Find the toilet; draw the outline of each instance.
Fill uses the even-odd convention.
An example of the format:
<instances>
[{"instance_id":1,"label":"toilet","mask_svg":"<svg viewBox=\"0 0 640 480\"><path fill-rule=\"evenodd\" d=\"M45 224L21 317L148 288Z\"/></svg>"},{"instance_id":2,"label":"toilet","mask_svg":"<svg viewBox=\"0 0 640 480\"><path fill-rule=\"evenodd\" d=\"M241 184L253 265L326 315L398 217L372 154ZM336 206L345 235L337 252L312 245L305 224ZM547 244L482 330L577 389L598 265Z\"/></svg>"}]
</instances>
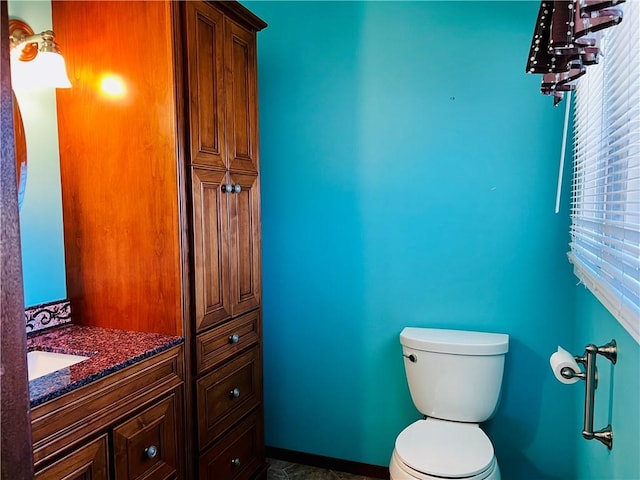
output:
<instances>
[{"instance_id":1,"label":"toilet","mask_svg":"<svg viewBox=\"0 0 640 480\"><path fill-rule=\"evenodd\" d=\"M400 336L408 384L413 403L425 417L408 426L397 437L390 464L390 480L435 480L450 479L473 480L500 480L501 476L492 443L479 425L493 416L499 402L502 383L505 356L508 351L509 336L504 334L457 330L407 327L402 330Z\"/></svg>"}]
</instances>

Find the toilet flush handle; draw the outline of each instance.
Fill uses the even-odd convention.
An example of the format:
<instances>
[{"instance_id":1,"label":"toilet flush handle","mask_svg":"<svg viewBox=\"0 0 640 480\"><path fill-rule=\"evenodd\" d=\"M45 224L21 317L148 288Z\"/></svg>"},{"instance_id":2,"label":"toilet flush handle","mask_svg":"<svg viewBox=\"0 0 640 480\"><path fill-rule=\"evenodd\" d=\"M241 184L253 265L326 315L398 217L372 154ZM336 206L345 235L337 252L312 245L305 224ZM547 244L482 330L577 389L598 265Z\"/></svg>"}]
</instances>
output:
<instances>
[{"instance_id":1,"label":"toilet flush handle","mask_svg":"<svg viewBox=\"0 0 640 480\"><path fill-rule=\"evenodd\" d=\"M413 354L408 354L410 355L404 354L403 353L403 357L407 358L408 359L413 363L416 363L417 361L417 356Z\"/></svg>"}]
</instances>

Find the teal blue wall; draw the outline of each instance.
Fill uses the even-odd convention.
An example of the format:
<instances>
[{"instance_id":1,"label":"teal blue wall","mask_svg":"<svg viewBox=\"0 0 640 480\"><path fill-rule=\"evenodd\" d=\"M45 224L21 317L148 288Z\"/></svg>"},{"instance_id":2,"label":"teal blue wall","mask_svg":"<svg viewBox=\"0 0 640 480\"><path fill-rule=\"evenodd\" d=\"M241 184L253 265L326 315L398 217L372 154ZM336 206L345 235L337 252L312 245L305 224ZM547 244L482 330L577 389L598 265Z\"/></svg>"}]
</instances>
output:
<instances>
[{"instance_id":1,"label":"teal blue wall","mask_svg":"<svg viewBox=\"0 0 640 480\"><path fill-rule=\"evenodd\" d=\"M640 478L640 346L607 311L589 291L580 286L577 289L576 324L575 343L576 347L590 343L604 344L614 338L618 345L619 353L617 365L613 366L605 360L598 358L599 376L599 385L596 392L594 426L597 430L609 424L613 426L614 444L611 452L596 441L580 441L577 450L576 462L578 478L585 480L617 479L636 480Z\"/></svg>"},{"instance_id":2,"label":"teal blue wall","mask_svg":"<svg viewBox=\"0 0 640 480\"><path fill-rule=\"evenodd\" d=\"M495 446L506 479L640 479L639 439L640 348L572 275L566 258L568 225L566 195L561 216L552 215L562 110L550 108L550 100L537 94L539 79L522 74L537 2L455 3L245 2L271 25L259 37L263 218L266 436L270 446L382 465L387 464L396 434L417 417L406 386L397 336L404 325L463 328L505 332L511 335L502 403L496 418L485 426ZM29 179L21 216L26 305L55 300L66 296L54 92L34 92L20 99L29 145ZM596 442L582 441L582 385L564 386L552 379L547 358L559 343L577 353L588 343L604 343L613 338L620 344L620 361L612 370L602 366L595 426L614 425L615 445L612 453ZM10 1L8 10L41 31L50 25L50 2Z\"/></svg>"},{"instance_id":3,"label":"teal blue wall","mask_svg":"<svg viewBox=\"0 0 640 480\"><path fill-rule=\"evenodd\" d=\"M568 207L563 202L563 215L553 215L563 111L539 94L539 78L523 74L538 2L245 2L270 25L259 36L259 79L262 167L266 441L271 446L386 466L398 433L418 416L406 387L398 335L405 325L502 331L511 335L501 408L487 428L506 479L565 479L572 478L576 423L573 419L577 392L554 381L547 360L558 344L571 339L575 282L565 255L568 241Z\"/></svg>"},{"instance_id":4,"label":"teal blue wall","mask_svg":"<svg viewBox=\"0 0 640 480\"><path fill-rule=\"evenodd\" d=\"M25 306L31 306L66 298L66 290L59 157L55 90L20 91L18 86L14 86L23 119L27 144L27 178L24 196L20 211L21 246L22 250ZM52 28L50 1L10 0L8 4L9 18L19 18L28 23L36 33Z\"/></svg>"}]
</instances>

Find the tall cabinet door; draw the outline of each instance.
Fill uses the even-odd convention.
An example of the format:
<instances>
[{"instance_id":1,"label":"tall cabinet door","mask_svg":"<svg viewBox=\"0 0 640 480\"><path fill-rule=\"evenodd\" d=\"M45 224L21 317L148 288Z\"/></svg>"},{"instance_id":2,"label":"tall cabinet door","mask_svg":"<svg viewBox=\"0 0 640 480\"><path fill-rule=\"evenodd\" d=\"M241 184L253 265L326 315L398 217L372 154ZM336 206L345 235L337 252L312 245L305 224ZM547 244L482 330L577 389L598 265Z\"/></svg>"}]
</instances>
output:
<instances>
[{"instance_id":1,"label":"tall cabinet door","mask_svg":"<svg viewBox=\"0 0 640 480\"><path fill-rule=\"evenodd\" d=\"M228 166L229 170L253 173L258 173L258 131L257 126L256 45L255 34L245 29L230 19L225 19L225 32L226 36L225 55L225 67L226 75L225 79L227 116L227 132Z\"/></svg>"},{"instance_id":2,"label":"tall cabinet door","mask_svg":"<svg viewBox=\"0 0 640 480\"><path fill-rule=\"evenodd\" d=\"M260 217L260 196L258 176L238 173L229 173L229 182L235 187L234 193L229 194L230 228L230 248L231 254L230 261L231 273L230 277L231 289L232 315L236 316L260 306L261 280Z\"/></svg>"},{"instance_id":3,"label":"tall cabinet door","mask_svg":"<svg viewBox=\"0 0 640 480\"><path fill-rule=\"evenodd\" d=\"M223 64L219 61L224 55L224 17L218 10L202 2L186 2L187 37L188 65L188 86L190 93L190 163L221 168L225 168L226 147L225 136L225 102Z\"/></svg>"},{"instance_id":4,"label":"tall cabinet door","mask_svg":"<svg viewBox=\"0 0 640 480\"><path fill-rule=\"evenodd\" d=\"M193 168L192 173L194 266L195 280L195 308L196 330L200 331L218 324L231 317L231 300L229 292L230 278L228 227L228 193L223 192L223 187L226 183L226 172Z\"/></svg>"}]
</instances>

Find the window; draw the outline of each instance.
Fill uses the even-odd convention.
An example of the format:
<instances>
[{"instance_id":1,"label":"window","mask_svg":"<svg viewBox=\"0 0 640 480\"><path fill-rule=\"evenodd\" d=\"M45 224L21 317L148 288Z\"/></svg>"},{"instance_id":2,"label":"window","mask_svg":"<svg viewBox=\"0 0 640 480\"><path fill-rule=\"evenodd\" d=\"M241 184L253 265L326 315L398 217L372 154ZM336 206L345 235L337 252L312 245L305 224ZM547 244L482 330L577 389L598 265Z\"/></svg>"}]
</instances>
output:
<instances>
[{"instance_id":1,"label":"window","mask_svg":"<svg viewBox=\"0 0 640 480\"><path fill-rule=\"evenodd\" d=\"M569 258L579 279L600 300L636 341L640 344L640 53L640 2L633 1L623 4L624 18L620 24L602 32L600 43L602 58L599 64L590 66L586 74L578 82L575 99L574 128L574 170L571 209L572 225Z\"/></svg>"}]
</instances>

